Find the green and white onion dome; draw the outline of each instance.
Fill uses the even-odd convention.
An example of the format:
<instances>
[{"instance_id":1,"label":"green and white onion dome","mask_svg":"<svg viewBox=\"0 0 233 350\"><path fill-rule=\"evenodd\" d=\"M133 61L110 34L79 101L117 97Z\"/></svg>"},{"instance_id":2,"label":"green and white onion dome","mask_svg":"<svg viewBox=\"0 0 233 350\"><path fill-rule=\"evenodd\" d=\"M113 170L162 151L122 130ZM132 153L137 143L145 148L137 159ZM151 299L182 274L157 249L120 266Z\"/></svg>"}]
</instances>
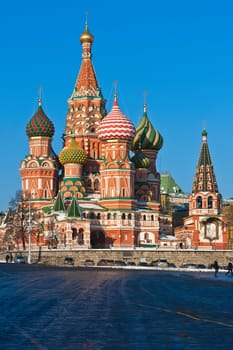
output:
<instances>
[{"instance_id":1,"label":"green and white onion dome","mask_svg":"<svg viewBox=\"0 0 233 350\"><path fill-rule=\"evenodd\" d=\"M68 146L64 147L59 156L59 160L61 164L73 163L84 164L88 159L86 152L81 147L80 149L74 139L73 137L71 140L71 141Z\"/></svg>"},{"instance_id":2,"label":"green and white onion dome","mask_svg":"<svg viewBox=\"0 0 233 350\"><path fill-rule=\"evenodd\" d=\"M134 162L136 168L143 168L148 169L150 166L150 159L140 150L136 150L135 155L131 158L132 162Z\"/></svg>"},{"instance_id":3,"label":"green and white onion dome","mask_svg":"<svg viewBox=\"0 0 233 350\"><path fill-rule=\"evenodd\" d=\"M162 148L163 144L163 138L159 132L155 129L148 118L146 110L146 105L144 105L144 113L142 118L137 128L136 129L136 134L133 140L132 139L131 148L132 150L143 149L154 150L158 151Z\"/></svg>"}]
</instances>

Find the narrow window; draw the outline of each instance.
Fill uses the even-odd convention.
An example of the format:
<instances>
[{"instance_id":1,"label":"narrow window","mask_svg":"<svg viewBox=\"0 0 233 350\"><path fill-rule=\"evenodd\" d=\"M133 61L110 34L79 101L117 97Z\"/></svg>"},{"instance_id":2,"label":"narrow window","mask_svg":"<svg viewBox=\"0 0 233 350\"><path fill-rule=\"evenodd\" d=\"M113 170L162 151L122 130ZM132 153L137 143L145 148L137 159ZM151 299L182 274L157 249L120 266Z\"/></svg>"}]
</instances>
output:
<instances>
[{"instance_id":1,"label":"narrow window","mask_svg":"<svg viewBox=\"0 0 233 350\"><path fill-rule=\"evenodd\" d=\"M196 204L197 208L200 208L198 209L202 208L202 197L200 196L198 196L196 200Z\"/></svg>"}]
</instances>

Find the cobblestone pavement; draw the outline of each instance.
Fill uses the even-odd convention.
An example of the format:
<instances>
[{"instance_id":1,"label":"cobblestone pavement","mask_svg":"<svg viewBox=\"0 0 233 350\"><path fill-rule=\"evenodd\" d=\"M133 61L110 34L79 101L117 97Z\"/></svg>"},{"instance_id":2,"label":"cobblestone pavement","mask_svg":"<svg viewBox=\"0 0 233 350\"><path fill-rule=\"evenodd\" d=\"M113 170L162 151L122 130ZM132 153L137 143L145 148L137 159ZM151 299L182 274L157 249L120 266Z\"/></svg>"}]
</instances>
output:
<instances>
[{"instance_id":1,"label":"cobblestone pavement","mask_svg":"<svg viewBox=\"0 0 233 350\"><path fill-rule=\"evenodd\" d=\"M153 271L139 270L103 269L90 268L82 269L70 267L60 268L35 265L0 264L0 350L77 350L117 350L125 349L129 350L172 349L231 349L233 342L233 276L226 276L222 273L215 279L213 273Z\"/></svg>"}]
</instances>

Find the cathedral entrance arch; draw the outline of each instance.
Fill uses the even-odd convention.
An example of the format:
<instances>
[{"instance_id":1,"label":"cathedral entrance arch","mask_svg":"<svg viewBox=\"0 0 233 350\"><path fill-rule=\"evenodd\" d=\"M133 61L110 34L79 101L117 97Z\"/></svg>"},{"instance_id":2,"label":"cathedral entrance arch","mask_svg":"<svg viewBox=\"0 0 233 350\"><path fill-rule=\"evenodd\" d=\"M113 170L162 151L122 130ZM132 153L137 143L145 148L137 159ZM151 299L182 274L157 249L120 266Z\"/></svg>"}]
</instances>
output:
<instances>
[{"instance_id":1,"label":"cathedral entrance arch","mask_svg":"<svg viewBox=\"0 0 233 350\"><path fill-rule=\"evenodd\" d=\"M101 231L95 231L91 232L91 247L95 249L105 248L105 236L103 232Z\"/></svg>"}]
</instances>

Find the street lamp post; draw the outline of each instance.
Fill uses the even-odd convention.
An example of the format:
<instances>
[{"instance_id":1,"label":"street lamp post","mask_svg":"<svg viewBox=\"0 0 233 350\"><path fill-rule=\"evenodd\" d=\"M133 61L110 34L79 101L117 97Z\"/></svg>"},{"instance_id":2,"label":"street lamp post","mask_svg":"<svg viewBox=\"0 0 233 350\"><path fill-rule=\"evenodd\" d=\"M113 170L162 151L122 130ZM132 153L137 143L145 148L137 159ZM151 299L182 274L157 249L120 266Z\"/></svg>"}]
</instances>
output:
<instances>
[{"instance_id":1,"label":"street lamp post","mask_svg":"<svg viewBox=\"0 0 233 350\"><path fill-rule=\"evenodd\" d=\"M28 234L28 264L31 264L31 240L32 226L31 203L31 199L29 201L29 217ZM33 198L36 193L34 192L31 193L31 198Z\"/></svg>"},{"instance_id":2,"label":"street lamp post","mask_svg":"<svg viewBox=\"0 0 233 350\"><path fill-rule=\"evenodd\" d=\"M28 264L31 264L31 204L29 201L29 218L28 233Z\"/></svg>"}]
</instances>

